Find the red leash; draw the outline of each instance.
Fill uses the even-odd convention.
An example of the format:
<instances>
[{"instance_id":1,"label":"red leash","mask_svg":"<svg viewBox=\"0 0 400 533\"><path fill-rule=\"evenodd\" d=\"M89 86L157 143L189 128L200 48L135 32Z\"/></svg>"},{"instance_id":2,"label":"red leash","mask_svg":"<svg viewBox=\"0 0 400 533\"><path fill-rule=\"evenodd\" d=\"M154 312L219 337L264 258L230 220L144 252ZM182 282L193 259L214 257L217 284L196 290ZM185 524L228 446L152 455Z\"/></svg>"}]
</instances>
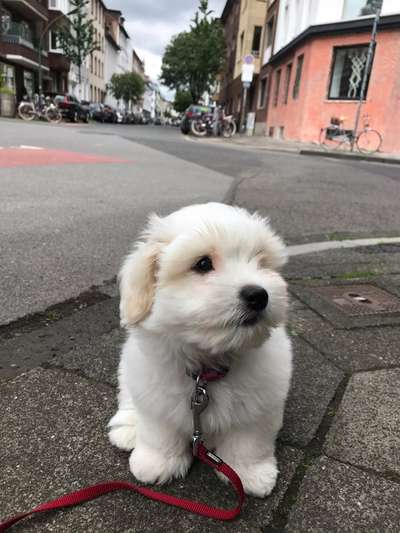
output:
<instances>
[{"instance_id":1,"label":"red leash","mask_svg":"<svg viewBox=\"0 0 400 533\"><path fill-rule=\"evenodd\" d=\"M190 512L218 520L231 520L240 514L242 505L244 500L244 493L242 484L237 474L226 464L211 452L201 443L198 446L200 460L223 474L229 479L236 491L238 498L238 505L234 508L226 510L210 506L206 504L189 500L158 492L126 482L120 481L106 482L84 488L38 506L28 512L18 514L6 520L0 524L0 532L4 532L13 525L23 519L33 514L68 507L74 506L87 501L92 500L108 493L120 490L126 490L139 493L148 498L170 505L184 509Z\"/></svg>"},{"instance_id":2,"label":"red leash","mask_svg":"<svg viewBox=\"0 0 400 533\"><path fill-rule=\"evenodd\" d=\"M238 505L234 508L225 510L197 502L154 491L150 488L142 487L123 481L117 481L105 482L81 489L40 505L28 512L18 514L0 523L0 533L5 531L16 523L34 514L57 509L74 506L112 492L120 490L126 490L139 493L148 498L183 509L190 512L218 520L231 520L240 514L244 499L244 491L240 478L233 469L205 447L202 441L202 435L200 423L200 414L208 406L207 381L214 381L221 378L225 374L216 375L215 371L206 371L196 378L196 384L192 399L193 420L194 424L193 441L193 454L199 458L202 462L220 472L228 478L237 493L238 499Z\"/></svg>"}]
</instances>

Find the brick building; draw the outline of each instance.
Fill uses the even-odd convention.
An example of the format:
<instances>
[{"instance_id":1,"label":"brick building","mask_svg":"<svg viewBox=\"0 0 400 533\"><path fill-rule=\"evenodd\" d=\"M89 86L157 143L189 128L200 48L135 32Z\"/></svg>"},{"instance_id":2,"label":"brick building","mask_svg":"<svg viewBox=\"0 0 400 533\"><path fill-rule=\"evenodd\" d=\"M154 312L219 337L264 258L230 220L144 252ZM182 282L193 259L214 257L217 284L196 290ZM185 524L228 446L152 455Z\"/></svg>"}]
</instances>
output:
<instances>
[{"instance_id":1,"label":"brick building","mask_svg":"<svg viewBox=\"0 0 400 533\"><path fill-rule=\"evenodd\" d=\"M277 138L310 142L318 141L321 128L327 126L332 116L345 117L344 127L349 129L353 127L366 61L372 26L377 3L371 0L330 0L329 5L321 0L281 0L273 54L269 62L269 66L272 83L270 87L266 117L266 135ZM378 28L377 43L362 114L369 115L372 127L380 132L383 138L382 150L388 152L400 151L400 3L396 0L383 0L381 21Z\"/></svg>"}]
</instances>

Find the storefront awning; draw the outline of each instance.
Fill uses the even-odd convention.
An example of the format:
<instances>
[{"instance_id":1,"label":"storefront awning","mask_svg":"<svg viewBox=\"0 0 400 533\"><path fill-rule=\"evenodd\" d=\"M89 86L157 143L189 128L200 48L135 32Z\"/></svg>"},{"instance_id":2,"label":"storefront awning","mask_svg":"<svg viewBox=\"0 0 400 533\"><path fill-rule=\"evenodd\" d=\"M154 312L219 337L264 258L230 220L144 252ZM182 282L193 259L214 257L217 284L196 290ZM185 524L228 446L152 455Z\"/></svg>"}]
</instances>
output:
<instances>
[{"instance_id":1,"label":"storefront awning","mask_svg":"<svg viewBox=\"0 0 400 533\"><path fill-rule=\"evenodd\" d=\"M26 68L37 70L39 66L38 63L25 57L21 55L13 54L6 54L4 57L9 61L15 64L17 64L22 66ZM42 70L45 71L49 71L48 67L44 65L42 65Z\"/></svg>"}]
</instances>

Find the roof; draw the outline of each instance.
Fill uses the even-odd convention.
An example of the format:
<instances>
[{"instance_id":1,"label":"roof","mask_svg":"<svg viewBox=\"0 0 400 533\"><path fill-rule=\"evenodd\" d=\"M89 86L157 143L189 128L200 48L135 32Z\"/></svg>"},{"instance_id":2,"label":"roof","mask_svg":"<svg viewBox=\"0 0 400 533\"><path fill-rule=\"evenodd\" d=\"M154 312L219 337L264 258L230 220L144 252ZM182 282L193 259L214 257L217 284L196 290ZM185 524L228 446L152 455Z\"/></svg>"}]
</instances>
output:
<instances>
[{"instance_id":1,"label":"roof","mask_svg":"<svg viewBox=\"0 0 400 533\"><path fill-rule=\"evenodd\" d=\"M366 17L360 19L310 26L290 42L271 57L269 63L273 63L278 60L279 60L288 53L295 47L301 44L309 38L316 36L325 36L338 34L361 33L370 32L372 28L374 20L374 17ZM400 15L392 15L382 17L378 25L378 34L380 30L395 28L398 29L400 26Z\"/></svg>"}]
</instances>

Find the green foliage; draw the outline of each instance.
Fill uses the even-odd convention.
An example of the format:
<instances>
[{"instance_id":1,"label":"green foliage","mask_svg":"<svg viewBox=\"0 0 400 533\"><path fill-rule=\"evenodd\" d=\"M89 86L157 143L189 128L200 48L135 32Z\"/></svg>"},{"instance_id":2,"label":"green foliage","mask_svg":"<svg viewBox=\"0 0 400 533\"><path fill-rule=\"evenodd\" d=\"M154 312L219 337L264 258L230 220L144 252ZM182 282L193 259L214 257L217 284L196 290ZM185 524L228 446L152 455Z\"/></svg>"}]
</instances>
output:
<instances>
[{"instance_id":1,"label":"green foliage","mask_svg":"<svg viewBox=\"0 0 400 533\"><path fill-rule=\"evenodd\" d=\"M196 12L189 31L182 32L172 38L165 51L162 64L161 79L165 85L172 89L191 92L192 102L197 103L205 91L209 91L215 80L216 75L222 70L225 57L225 42L223 29L219 20L211 17L212 11L208 11L208 0L200 0L198 11Z\"/></svg>"},{"instance_id":2,"label":"green foliage","mask_svg":"<svg viewBox=\"0 0 400 533\"><path fill-rule=\"evenodd\" d=\"M133 103L137 103L143 95L145 88L145 82L139 75L133 72L117 74L112 75L108 88L108 89L117 100L123 100L127 105L130 101Z\"/></svg>"},{"instance_id":3,"label":"green foliage","mask_svg":"<svg viewBox=\"0 0 400 533\"><path fill-rule=\"evenodd\" d=\"M63 49L64 55L74 64L78 67L79 73L79 84L81 81L81 68L87 56L100 48L99 44L95 40L93 21L88 18L86 6L89 4L89 0L70 0L71 9L74 13L69 20L69 24L60 28L58 35L59 46Z\"/></svg>"},{"instance_id":4,"label":"green foliage","mask_svg":"<svg viewBox=\"0 0 400 533\"><path fill-rule=\"evenodd\" d=\"M177 90L175 96L174 104L173 105L175 110L179 113L183 113L193 102L192 93L191 95L190 91L184 90Z\"/></svg>"}]
</instances>

